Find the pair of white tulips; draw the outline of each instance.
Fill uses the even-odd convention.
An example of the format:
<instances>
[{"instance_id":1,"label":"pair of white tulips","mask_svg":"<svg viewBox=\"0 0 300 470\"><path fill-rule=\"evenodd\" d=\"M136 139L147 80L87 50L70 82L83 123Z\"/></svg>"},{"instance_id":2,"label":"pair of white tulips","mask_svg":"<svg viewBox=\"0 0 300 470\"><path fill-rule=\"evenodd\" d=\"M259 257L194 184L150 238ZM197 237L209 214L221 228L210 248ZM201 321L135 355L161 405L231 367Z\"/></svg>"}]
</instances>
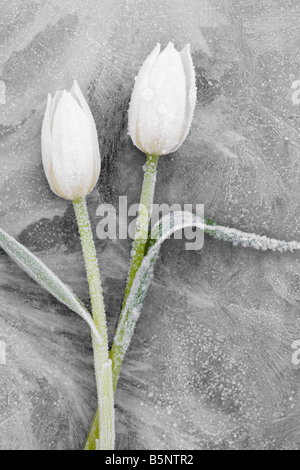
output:
<instances>
[{"instance_id":1,"label":"pair of white tulips","mask_svg":"<svg viewBox=\"0 0 300 470\"><path fill-rule=\"evenodd\" d=\"M179 53L171 42L162 53L159 43L145 61L137 77L133 92L129 109L129 133L133 142L140 150L149 155L158 156L165 155L176 151L182 144L189 132L196 102L196 92L195 73L190 52L189 44ZM71 90L57 92L53 98L49 95L42 131L42 154L44 170L50 186L54 193L63 198L74 201L87 196L94 188L99 178L101 161L96 127L92 114L76 80Z\"/></svg>"}]
</instances>

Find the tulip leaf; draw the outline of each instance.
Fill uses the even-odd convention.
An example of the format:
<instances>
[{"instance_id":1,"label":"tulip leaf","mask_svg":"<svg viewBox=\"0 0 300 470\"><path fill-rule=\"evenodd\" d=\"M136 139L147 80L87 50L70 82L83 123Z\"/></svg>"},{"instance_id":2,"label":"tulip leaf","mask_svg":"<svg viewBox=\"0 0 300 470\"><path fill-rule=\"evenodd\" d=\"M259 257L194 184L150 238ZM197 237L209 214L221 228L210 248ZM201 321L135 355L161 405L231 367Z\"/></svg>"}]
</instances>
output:
<instances>
[{"instance_id":1,"label":"tulip leaf","mask_svg":"<svg viewBox=\"0 0 300 470\"><path fill-rule=\"evenodd\" d=\"M113 384L114 392L116 389L120 370L124 357L132 339L135 328L140 316L143 304L149 288L153 275L155 264L158 258L162 243L178 230L186 228L195 227L199 228L214 238L245 247L260 249L264 251L268 249L275 251L284 252L298 250L300 249L300 243L281 241L225 227L216 223L209 219L204 219L189 212L178 212L171 213L160 219L151 232L145 250L145 255L141 265L133 281L118 328L115 334L113 345L110 356L113 364ZM94 418L90 432L86 443L85 450L94 450L99 430L98 411Z\"/></svg>"},{"instance_id":2,"label":"tulip leaf","mask_svg":"<svg viewBox=\"0 0 300 470\"><path fill-rule=\"evenodd\" d=\"M98 332L93 320L90 314L83 304L73 293L70 288L59 279L39 258L34 255L25 247L0 228L0 247L33 279L42 287L51 294L58 300L76 313L86 321L90 328L97 342L102 342L101 336Z\"/></svg>"},{"instance_id":3,"label":"tulip leaf","mask_svg":"<svg viewBox=\"0 0 300 470\"><path fill-rule=\"evenodd\" d=\"M199 225L203 228L203 219L188 212L173 212L159 220L152 230L145 249L145 255L133 281L124 309L124 311L115 334L112 350L111 358L113 362L113 372L114 388L116 388L116 384L118 380L121 364L132 339L135 327L140 316L141 310L152 279L155 265L159 255L162 243L175 232L184 228Z\"/></svg>"},{"instance_id":4,"label":"tulip leaf","mask_svg":"<svg viewBox=\"0 0 300 470\"><path fill-rule=\"evenodd\" d=\"M114 379L114 383L118 380L119 369L130 342L152 279L155 264L158 258L162 243L178 230L193 227L198 228L217 239L226 241L234 244L257 249L284 252L298 250L300 249L300 243L281 241L254 234L244 232L219 225L208 219L204 219L189 212L185 212L177 211L169 214L162 218L155 226L151 232L148 242L145 249L145 256L132 284L125 306L123 317L118 326L115 336L112 350L113 354L112 360L114 365L113 369Z\"/></svg>"}]
</instances>

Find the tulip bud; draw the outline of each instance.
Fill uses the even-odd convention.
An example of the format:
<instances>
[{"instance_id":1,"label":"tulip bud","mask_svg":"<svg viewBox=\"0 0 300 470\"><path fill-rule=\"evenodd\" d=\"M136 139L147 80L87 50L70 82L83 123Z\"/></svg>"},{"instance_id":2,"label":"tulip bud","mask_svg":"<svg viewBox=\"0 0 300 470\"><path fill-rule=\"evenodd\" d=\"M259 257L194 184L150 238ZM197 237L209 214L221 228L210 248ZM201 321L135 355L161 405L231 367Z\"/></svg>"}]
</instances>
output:
<instances>
[{"instance_id":1,"label":"tulip bud","mask_svg":"<svg viewBox=\"0 0 300 470\"><path fill-rule=\"evenodd\" d=\"M79 86L76 81L70 91L58 91L53 98L49 95L42 130L42 160L45 173L51 188L56 195L69 200L75 200L85 197L92 191L98 180L100 173L100 154L96 127L92 114Z\"/></svg>"},{"instance_id":2,"label":"tulip bud","mask_svg":"<svg viewBox=\"0 0 300 470\"><path fill-rule=\"evenodd\" d=\"M129 109L129 133L134 144L145 153L158 156L175 152L181 145L186 138L189 132L194 112L196 101L196 85L195 74L189 44L179 53L170 42L164 51L160 53L160 44L158 44L143 64L137 77L133 92Z\"/></svg>"}]
</instances>

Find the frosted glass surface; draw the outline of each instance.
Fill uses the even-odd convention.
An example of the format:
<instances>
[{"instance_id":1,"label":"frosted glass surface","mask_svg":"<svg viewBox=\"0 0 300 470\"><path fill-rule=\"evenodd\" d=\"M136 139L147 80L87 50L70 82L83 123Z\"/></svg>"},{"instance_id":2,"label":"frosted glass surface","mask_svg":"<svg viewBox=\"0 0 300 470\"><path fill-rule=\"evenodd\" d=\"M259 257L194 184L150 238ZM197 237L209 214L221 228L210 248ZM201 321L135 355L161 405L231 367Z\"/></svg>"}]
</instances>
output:
<instances>
[{"instance_id":1,"label":"frosted glass surface","mask_svg":"<svg viewBox=\"0 0 300 470\"><path fill-rule=\"evenodd\" d=\"M5 84L6 104L0 103L0 226L33 251L88 304L88 290L72 205L56 197L49 188L41 165L40 130L48 93L70 86L75 77L81 85L96 119L102 156L102 171L99 183L88 201L94 231L98 222L96 210L100 202L118 205L118 197L128 195L129 204L139 202L145 158L132 144L127 133L127 110L134 79L142 62L159 41L164 47L171 39L179 49L190 41L197 76L198 102L190 136L176 154L160 159L155 202L205 204L205 215L231 227L286 240L300 239L300 183L299 144L300 63L299 58L300 0L58 0L0 1L0 81ZM184 241L172 240L165 243L135 336L124 364L116 397L117 449L300 449L300 368L292 363L293 343L300 340L300 255L252 251L206 237L203 250L186 252ZM0 256L0 449L82 449L96 406L96 392L90 334L83 321L44 292L1 251ZM130 253L130 241L96 241L103 281L111 340L122 301Z\"/></svg>"}]
</instances>

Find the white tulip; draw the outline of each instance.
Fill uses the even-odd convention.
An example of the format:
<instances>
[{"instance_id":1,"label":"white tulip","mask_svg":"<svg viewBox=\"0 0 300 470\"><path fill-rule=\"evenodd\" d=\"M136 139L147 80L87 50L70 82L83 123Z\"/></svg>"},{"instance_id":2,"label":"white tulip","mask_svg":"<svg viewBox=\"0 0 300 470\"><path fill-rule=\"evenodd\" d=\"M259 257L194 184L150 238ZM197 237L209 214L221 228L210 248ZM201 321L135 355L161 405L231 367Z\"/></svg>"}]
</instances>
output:
<instances>
[{"instance_id":1,"label":"white tulip","mask_svg":"<svg viewBox=\"0 0 300 470\"><path fill-rule=\"evenodd\" d=\"M42 129L42 160L45 173L51 188L56 195L69 200L75 200L86 197L93 189L99 179L101 161L96 127L92 114L76 80L71 90L58 91L53 98L48 94L48 101Z\"/></svg>"},{"instance_id":2,"label":"white tulip","mask_svg":"<svg viewBox=\"0 0 300 470\"><path fill-rule=\"evenodd\" d=\"M158 44L146 60L140 70L133 91L129 111L129 133L134 144L145 153L158 156L175 152L181 145L189 133L193 117L196 101L196 85L195 72L190 51L189 44L179 53L170 42L164 51L160 53L160 44Z\"/></svg>"}]
</instances>

